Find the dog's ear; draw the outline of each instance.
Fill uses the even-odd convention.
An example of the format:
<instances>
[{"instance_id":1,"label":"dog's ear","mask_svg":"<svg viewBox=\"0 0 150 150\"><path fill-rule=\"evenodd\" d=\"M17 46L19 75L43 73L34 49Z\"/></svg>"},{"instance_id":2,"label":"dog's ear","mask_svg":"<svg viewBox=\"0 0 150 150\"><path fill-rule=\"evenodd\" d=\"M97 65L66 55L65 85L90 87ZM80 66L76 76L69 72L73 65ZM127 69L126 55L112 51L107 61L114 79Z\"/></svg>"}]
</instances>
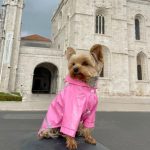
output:
<instances>
[{"instance_id":1,"label":"dog's ear","mask_svg":"<svg viewBox=\"0 0 150 150\"><path fill-rule=\"evenodd\" d=\"M70 47L69 46L65 52L65 56L66 55L68 62L69 60L73 54L76 54L75 50L72 48Z\"/></svg>"},{"instance_id":2,"label":"dog's ear","mask_svg":"<svg viewBox=\"0 0 150 150\"><path fill-rule=\"evenodd\" d=\"M102 46L100 44L96 44L91 47L90 52L93 57L98 64L100 62L103 63L103 59Z\"/></svg>"}]
</instances>

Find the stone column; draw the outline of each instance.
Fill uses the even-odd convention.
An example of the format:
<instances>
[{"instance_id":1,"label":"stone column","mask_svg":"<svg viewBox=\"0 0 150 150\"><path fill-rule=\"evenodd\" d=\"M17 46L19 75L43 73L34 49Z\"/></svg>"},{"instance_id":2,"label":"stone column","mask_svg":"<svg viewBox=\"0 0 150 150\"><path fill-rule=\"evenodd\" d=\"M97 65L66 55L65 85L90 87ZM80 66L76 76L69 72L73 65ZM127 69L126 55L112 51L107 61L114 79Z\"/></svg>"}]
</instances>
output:
<instances>
[{"instance_id":1,"label":"stone column","mask_svg":"<svg viewBox=\"0 0 150 150\"><path fill-rule=\"evenodd\" d=\"M4 24L5 35L4 44L2 48L3 50L2 66L1 79L0 90L3 91L13 91L15 90L16 72L18 64L19 51L20 47L20 33L21 23L23 4L23 0L18 1L18 0L11 1L7 0L4 3L5 11L6 9L6 14Z\"/></svg>"}]
</instances>

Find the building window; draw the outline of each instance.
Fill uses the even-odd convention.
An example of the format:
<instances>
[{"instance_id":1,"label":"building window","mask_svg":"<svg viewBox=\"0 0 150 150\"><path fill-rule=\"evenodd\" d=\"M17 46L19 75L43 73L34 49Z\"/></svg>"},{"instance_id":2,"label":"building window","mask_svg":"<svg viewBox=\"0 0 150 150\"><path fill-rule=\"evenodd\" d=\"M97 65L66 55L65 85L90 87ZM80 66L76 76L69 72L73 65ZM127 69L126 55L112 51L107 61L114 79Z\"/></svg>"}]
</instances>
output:
<instances>
[{"instance_id":1,"label":"building window","mask_svg":"<svg viewBox=\"0 0 150 150\"><path fill-rule=\"evenodd\" d=\"M135 17L134 21L135 27L135 39L138 40L145 40L146 39L146 35L145 37L146 34L145 21L145 20L144 16L140 14L137 14Z\"/></svg>"},{"instance_id":2,"label":"building window","mask_svg":"<svg viewBox=\"0 0 150 150\"><path fill-rule=\"evenodd\" d=\"M137 65L137 68L138 80L142 80L142 70L141 65Z\"/></svg>"},{"instance_id":3,"label":"building window","mask_svg":"<svg viewBox=\"0 0 150 150\"><path fill-rule=\"evenodd\" d=\"M140 52L137 56L137 79L140 80L147 80L148 76L147 71L147 59L146 55L142 52Z\"/></svg>"},{"instance_id":4,"label":"building window","mask_svg":"<svg viewBox=\"0 0 150 150\"><path fill-rule=\"evenodd\" d=\"M140 40L140 23L139 19L135 19L135 36L136 40Z\"/></svg>"},{"instance_id":5,"label":"building window","mask_svg":"<svg viewBox=\"0 0 150 150\"><path fill-rule=\"evenodd\" d=\"M96 15L96 33L101 34L105 34L105 19L103 15Z\"/></svg>"},{"instance_id":6,"label":"building window","mask_svg":"<svg viewBox=\"0 0 150 150\"><path fill-rule=\"evenodd\" d=\"M104 77L104 65L100 74L100 77Z\"/></svg>"},{"instance_id":7,"label":"building window","mask_svg":"<svg viewBox=\"0 0 150 150\"><path fill-rule=\"evenodd\" d=\"M109 78L110 74L110 52L108 48L104 46L103 47L103 53L104 65L100 74L100 77L103 78Z\"/></svg>"},{"instance_id":8,"label":"building window","mask_svg":"<svg viewBox=\"0 0 150 150\"><path fill-rule=\"evenodd\" d=\"M58 49L60 49L60 44L58 44Z\"/></svg>"}]
</instances>

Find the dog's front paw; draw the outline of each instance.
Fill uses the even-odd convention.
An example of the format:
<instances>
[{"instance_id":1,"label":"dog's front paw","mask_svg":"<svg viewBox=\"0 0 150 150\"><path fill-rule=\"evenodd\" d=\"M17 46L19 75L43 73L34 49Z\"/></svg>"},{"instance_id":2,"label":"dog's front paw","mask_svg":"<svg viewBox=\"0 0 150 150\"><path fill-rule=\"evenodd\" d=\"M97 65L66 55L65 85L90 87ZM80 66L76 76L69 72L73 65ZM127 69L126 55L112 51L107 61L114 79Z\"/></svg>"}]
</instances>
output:
<instances>
[{"instance_id":1,"label":"dog's front paw","mask_svg":"<svg viewBox=\"0 0 150 150\"><path fill-rule=\"evenodd\" d=\"M70 150L76 150L77 148L77 142L73 139L69 139L68 141L67 139L66 145L67 143L66 147Z\"/></svg>"},{"instance_id":2,"label":"dog's front paw","mask_svg":"<svg viewBox=\"0 0 150 150\"><path fill-rule=\"evenodd\" d=\"M85 138L85 142L91 144L96 145L96 140L91 136L89 136Z\"/></svg>"}]
</instances>

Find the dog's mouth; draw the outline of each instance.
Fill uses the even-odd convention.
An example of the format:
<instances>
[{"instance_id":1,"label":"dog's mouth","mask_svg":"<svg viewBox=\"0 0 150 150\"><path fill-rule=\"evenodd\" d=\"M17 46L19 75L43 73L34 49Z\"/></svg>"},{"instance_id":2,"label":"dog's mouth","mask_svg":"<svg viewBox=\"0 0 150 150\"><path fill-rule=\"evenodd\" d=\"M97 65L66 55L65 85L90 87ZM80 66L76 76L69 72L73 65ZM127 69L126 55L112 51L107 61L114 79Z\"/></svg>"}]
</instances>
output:
<instances>
[{"instance_id":1,"label":"dog's mouth","mask_svg":"<svg viewBox=\"0 0 150 150\"><path fill-rule=\"evenodd\" d=\"M79 72L78 73L74 73L73 72L72 77L83 81L86 81L86 79L84 75L85 74L83 74Z\"/></svg>"},{"instance_id":2,"label":"dog's mouth","mask_svg":"<svg viewBox=\"0 0 150 150\"><path fill-rule=\"evenodd\" d=\"M70 76L72 76L72 78L81 80L81 81L85 82L92 87L95 87L98 79L98 76L90 77L88 77L81 73L74 73Z\"/></svg>"}]
</instances>

